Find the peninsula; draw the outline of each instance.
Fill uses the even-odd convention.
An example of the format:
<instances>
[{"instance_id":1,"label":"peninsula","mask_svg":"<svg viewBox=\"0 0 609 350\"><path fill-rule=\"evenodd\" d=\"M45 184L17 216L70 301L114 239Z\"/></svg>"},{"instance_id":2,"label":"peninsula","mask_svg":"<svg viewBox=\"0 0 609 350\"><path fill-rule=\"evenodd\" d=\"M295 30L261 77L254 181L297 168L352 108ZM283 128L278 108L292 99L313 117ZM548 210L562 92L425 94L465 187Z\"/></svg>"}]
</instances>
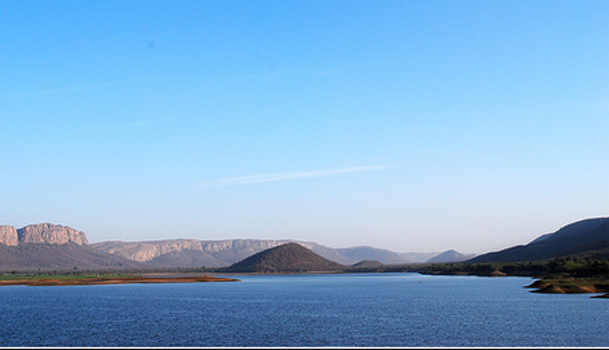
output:
<instances>
[{"instance_id":1,"label":"peninsula","mask_svg":"<svg viewBox=\"0 0 609 350\"><path fill-rule=\"evenodd\" d=\"M0 286L20 285L37 286L61 286L84 285L130 284L135 283L184 283L207 282L234 282L241 281L237 279L209 276L157 276L153 277L137 275L66 275L40 276L17 276L0 279Z\"/></svg>"}]
</instances>

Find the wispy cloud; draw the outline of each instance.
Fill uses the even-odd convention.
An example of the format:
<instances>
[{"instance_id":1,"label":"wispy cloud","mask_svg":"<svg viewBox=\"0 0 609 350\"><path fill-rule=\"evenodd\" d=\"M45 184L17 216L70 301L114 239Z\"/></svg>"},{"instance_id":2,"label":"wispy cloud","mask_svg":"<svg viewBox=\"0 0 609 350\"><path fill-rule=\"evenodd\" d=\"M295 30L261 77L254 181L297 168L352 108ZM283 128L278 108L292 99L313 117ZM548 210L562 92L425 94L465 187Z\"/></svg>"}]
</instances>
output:
<instances>
[{"instance_id":1,"label":"wispy cloud","mask_svg":"<svg viewBox=\"0 0 609 350\"><path fill-rule=\"evenodd\" d=\"M328 170L301 171L267 174L261 174L238 177L220 179L200 184L198 188L208 187L238 185L291 180L310 178L315 178L340 175L351 173L383 169L387 167L384 165L369 165L367 166L363 166L343 168Z\"/></svg>"}]
</instances>

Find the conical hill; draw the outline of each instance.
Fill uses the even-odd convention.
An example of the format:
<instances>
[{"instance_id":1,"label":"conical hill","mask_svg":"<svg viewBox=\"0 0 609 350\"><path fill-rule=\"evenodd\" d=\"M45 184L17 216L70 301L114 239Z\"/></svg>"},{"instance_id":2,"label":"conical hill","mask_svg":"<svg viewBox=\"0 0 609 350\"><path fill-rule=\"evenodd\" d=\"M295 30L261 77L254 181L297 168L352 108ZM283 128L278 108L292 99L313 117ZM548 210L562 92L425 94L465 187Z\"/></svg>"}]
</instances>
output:
<instances>
[{"instance_id":1,"label":"conical hill","mask_svg":"<svg viewBox=\"0 0 609 350\"><path fill-rule=\"evenodd\" d=\"M258 253L228 267L223 271L232 272L263 273L291 273L314 272L333 272L342 270L347 267L340 264L329 260L296 243L288 243Z\"/></svg>"}]
</instances>

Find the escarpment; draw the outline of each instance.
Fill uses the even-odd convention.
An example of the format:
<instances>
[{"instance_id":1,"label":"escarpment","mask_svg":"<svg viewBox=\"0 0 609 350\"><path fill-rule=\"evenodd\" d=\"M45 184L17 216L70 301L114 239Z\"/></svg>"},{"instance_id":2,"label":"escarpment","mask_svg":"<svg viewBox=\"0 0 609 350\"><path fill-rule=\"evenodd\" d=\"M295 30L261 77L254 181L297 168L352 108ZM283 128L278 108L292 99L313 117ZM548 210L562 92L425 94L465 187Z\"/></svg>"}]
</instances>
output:
<instances>
[{"instance_id":1,"label":"escarpment","mask_svg":"<svg viewBox=\"0 0 609 350\"><path fill-rule=\"evenodd\" d=\"M15 227L6 225L2 225L1 227L0 225L0 243L9 246L14 246L18 245L18 235L17 230Z\"/></svg>"},{"instance_id":2,"label":"escarpment","mask_svg":"<svg viewBox=\"0 0 609 350\"><path fill-rule=\"evenodd\" d=\"M81 246L89 244L85 233L66 226L50 224L50 223L29 225L19 229L12 226L4 225L0 226L0 243L9 246L17 246L23 244L43 244L62 245L68 243L73 243Z\"/></svg>"}]
</instances>

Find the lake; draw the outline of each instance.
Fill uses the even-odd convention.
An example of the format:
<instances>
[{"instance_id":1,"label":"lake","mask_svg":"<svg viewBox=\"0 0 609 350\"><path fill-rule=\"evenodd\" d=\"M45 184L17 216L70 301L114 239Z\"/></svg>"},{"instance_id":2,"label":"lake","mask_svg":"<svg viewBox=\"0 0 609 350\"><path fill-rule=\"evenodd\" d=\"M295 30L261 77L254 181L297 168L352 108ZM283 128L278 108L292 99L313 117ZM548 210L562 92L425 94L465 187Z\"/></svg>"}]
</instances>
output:
<instances>
[{"instance_id":1,"label":"lake","mask_svg":"<svg viewBox=\"0 0 609 350\"><path fill-rule=\"evenodd\" d=\"M178 346L182 347L261 346L319 347L338 346L384 346L417 347L435 346L498 347L542 346L546 347L609 346L609 299L592 299L589 295L558 295L531 293L526 287L533 279L519 277L427 276L410 273L371 274L248 276L237 276L242 282L214 283L104 285L96 286L61 286L45 287L13 286L0 288L0 347L32 346Z\"/></svg>"}]
</instances>

